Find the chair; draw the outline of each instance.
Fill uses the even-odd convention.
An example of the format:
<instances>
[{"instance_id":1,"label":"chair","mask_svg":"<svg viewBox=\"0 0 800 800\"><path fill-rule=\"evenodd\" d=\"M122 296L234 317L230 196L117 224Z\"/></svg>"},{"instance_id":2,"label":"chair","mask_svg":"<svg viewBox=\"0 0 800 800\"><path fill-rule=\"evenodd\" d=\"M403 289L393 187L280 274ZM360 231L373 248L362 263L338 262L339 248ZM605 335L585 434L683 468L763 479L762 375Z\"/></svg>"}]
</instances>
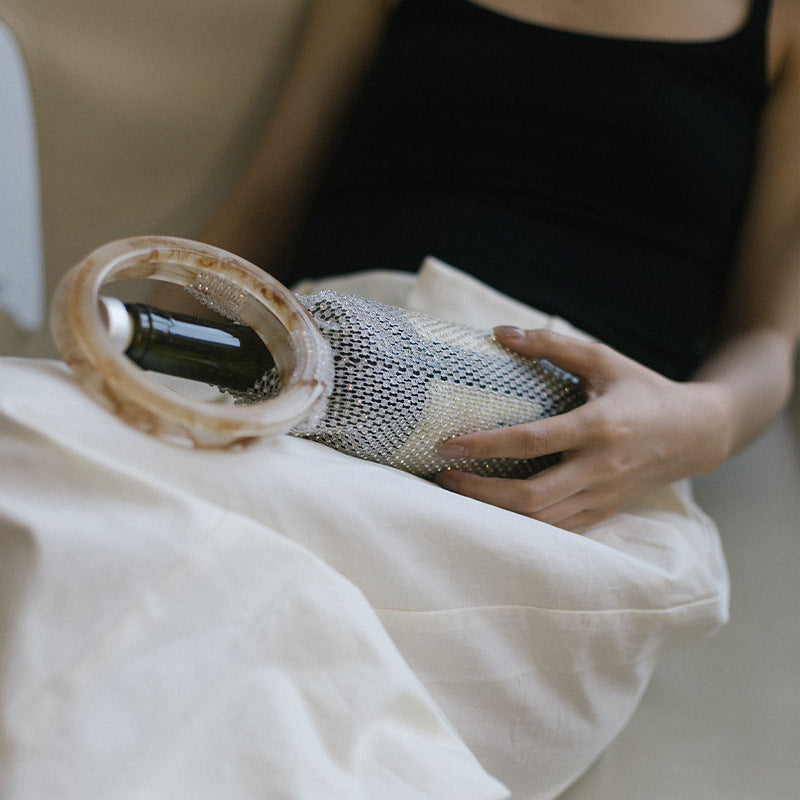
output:
<instances>
[{"instance_id":1,"label":"chair","mask_svg":"<svg viewBox=\"0 0 800 800\"><path fill-rule=\"evenodd\" d=\"M27 72L18 42L6 23L0 20L0 355L15 355L21 351L26 335L42 327L44 316L44 292L42 238L37 147L34 114Z\"/></svg>"}]
</instances>

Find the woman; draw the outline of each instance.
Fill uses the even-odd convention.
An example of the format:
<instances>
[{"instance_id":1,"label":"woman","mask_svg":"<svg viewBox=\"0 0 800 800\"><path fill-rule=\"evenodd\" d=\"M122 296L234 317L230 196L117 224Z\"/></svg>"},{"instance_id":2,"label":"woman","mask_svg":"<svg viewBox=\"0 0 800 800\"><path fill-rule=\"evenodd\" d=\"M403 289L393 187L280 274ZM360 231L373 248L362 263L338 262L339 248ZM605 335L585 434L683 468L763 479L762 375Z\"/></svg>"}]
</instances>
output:
<instances>
[{"instance_id":1,"label":"woman","mask_svg":"<svg viewBox=\"0 0 800 800\"><path fill-rule=\"evenodd\" d=\"M414 270L414 257L429 252L548 312L559 314L609 344L584 343L540 331L498 328L498 340L529 357L546 358L583 378L591 400L578 410L543 421L459 437L443 445L443 456L528 458L563 451L562 463L527 480L492 479L450 471L437 478L448 489L575 531L604 519L668 482L711 471L757 436L780 411L790 393L800 317L800 2L796 0L678 0L608 0L592 3L539 0L350 0L344 3L312 2L298 59L252 163L199 238L246 256L285 280L301 276L282 271L287 262L302 273L394 266Z\"/></svg>"}]
</instances>

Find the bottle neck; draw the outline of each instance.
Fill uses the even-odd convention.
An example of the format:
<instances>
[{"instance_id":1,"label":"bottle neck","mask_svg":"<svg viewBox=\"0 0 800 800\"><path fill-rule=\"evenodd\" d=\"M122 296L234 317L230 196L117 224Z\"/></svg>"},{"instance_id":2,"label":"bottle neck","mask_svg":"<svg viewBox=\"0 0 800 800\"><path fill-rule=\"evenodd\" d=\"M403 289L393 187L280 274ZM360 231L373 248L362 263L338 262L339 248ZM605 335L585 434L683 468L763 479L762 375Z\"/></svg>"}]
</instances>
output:
<instances>
[{"instance_id":1,"label":"bottle neck","mask_svg":"<svg viewBox=\"0 0 800 800\"><path fill-rule=\"evenodd\" d=\"M142 303L123 304L119 301L102 298L106 322L112 341L133 361L143 369L202 382L224 389L244 392L254 387L266 374L275 369L275 363L265 344L249 326L231 322L201 319L190 315L164 311ZM124 309L124 319L120 307Z\"/></svg>"}]
</instances>

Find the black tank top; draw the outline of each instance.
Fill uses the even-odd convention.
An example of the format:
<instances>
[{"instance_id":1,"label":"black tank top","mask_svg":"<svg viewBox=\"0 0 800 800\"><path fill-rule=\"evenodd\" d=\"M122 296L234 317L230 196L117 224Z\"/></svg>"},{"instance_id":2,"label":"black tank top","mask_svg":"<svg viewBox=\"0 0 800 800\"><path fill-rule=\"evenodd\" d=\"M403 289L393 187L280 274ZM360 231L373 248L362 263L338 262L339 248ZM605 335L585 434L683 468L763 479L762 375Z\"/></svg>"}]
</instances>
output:
<instances>
[{"instance_id":1,"label":"black tank top","mask_svg":"<svg viewBox=\"0 0 800 800\"><path fill-rule=\"evenodd\" d=\"M298 274L314 276L377 268L416 270L424 255L435 255L528 304L560 316L669 377L688 378L704 354L735 254L737 235L748 192L756 131L766 92L765 45L769 0L754 0L747 22L730 36L703 42L672 42L614 38L563 31L517 20L465 0L403 0L393 17L375 65L355 105L325 180L299 237L293 265Z\"/></svg>"}]
</instances>

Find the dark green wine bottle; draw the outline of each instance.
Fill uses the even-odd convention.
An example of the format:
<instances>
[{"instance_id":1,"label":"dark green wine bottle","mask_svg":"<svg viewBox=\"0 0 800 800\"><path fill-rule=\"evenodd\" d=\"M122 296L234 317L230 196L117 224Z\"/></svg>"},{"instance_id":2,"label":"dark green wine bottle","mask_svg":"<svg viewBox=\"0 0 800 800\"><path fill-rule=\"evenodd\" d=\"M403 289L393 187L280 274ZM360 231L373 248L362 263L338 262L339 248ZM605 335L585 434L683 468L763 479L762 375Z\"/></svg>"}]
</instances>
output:
<instances>
[{"instance_id":1,"label":"dark green wine bottle","mask_svg":"<svg viewBox=\"0 0 800 800\"><path fill-rule=\"evenodd\" d=\"M141 303L123 303L112 298L101 298L109 333L128 357L143 369L202 382L227 390L246 392L256 386L265 375L276 367L274 361L262 339L249 326L232 322L203 319L189 315L164 311Z\"/></svg>"}]
</instances>

